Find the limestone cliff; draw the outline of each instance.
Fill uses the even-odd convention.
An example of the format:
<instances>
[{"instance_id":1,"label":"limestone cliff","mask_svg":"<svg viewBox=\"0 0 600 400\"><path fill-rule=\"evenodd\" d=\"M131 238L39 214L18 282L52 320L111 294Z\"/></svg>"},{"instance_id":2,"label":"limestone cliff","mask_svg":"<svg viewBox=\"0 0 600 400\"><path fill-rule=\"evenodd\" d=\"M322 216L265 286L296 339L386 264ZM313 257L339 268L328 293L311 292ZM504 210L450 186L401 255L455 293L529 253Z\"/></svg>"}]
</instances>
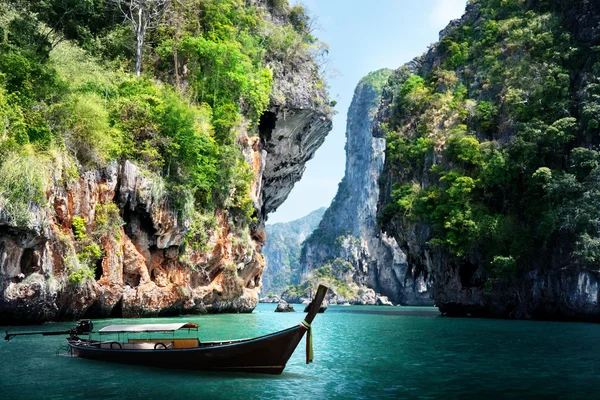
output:
<instances>
[{"instance_id":1,"label":"limestone cliff","mask_svg":"<svg viewBox=\"0 0 600 400\"><path fill-rule=\"evenodd\" d=\"M597 194L598 92L600 9L597 2L575 0L536 2L480 0L469 2L465 15L441 32L439 42L424 55L396 71L388 81L378 113L375 136L387 138L386 160L381 182L379 214L384 231L395 238L412 268L431 277L433 298L442 312L451 315L469 315L501 317L600 320L598 259L596 255L598 202Z\"/></svg>"},{"instance_id":2,"label":"limestone cliff","mask_svg":"<svg viewBox=\"0 0 600 400\"><path fill-rule=\"evenodd\" d=\"M372 137L372 124L381 95L382 88L391 72L390 70L381 70L368 75L360 81L356 88L347 116L346 141L346 162L345 175L340 184L336 195L316 230L306 241L302 250L301 262L305 279L314 270L328 264L333 266L333 271L340 279L348 281L360 286L366 286L390 298L393 302L406 305L420 305L431 304L428 293L428 275L414 272L407 263L404 255L394 240L379 230L376 221L376 210L379 193L378 181L384 162L385 139Z\"/></svg>"},{"instance_id":3,"label":"limestone cliff","mask_svg":"<svg viewBox=\"0 0 600 400\"><path fill-rule=\"evenodd\" d=\"M43 321L78 318L163 316L188 313L225 312L251 312L258 302L264 263L261 251L265 241L264 221L285 199L304 171L306 161L312 157L332 127L328 97L316 64L308 49L284 55L273 52L266 61L274 80L269 105L255 127L241 114L237 127L233 128L233 141L241 150L253 174L250 195L254 209L255 223L245 228L236 225L236 217L225 203L209 214L191 220L190 213L173 206L179 195L164 197L164 181L126 156L96 168L69 157L58 156L37 172L48 182L41 201L29 202L27 225L15 220L5 199L10 197L0 191L0 323L38 323ZM288 24L289 4L282 5L283 18L273 18L273 22L280 25ZM154 126L141 134L157 135ZM258 5L271 12L265 1L257 1ZM181 87L188 85L183 74Z\"/></svg>"}]
</instances>

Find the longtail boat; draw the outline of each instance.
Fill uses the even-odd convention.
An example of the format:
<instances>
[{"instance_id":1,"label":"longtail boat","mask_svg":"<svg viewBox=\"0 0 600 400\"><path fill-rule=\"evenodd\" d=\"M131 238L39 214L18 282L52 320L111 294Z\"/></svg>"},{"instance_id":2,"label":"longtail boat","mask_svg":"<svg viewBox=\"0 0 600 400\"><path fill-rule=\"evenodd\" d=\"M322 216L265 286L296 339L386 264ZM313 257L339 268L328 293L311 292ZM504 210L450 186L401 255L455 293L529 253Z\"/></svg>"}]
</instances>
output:
<instances>
[{"instance_id":1,"label":"longtail boat","mask_svg":"<svg viewBox=\"0 0 600 400\"><path fill-rule=\"evenodd\" d=\"M311 306L303 321L298 325L276 332L262 336L246 339L206 342L202 342L197 338L175 338L174 332L182 330L198 331L198 324L189 323L113 325L102 328L98 332L101 337L106 334L117 334L127 339L114 341L100 340L92 340L93 324L90 320L79 321L76 327L67 331L11 333L6 333L5 340L10 340L17 336L34 334L51 335L70 334L67 339L70 355L77 357L105 361L175 369L231 371L273 374L281 374L292 354L305 334L307 334L306 349L306 361L308 365L313 359L311 325L329 288L320 285ZM170 338L165 337L148 339L128 339L128 333L152 333L171 334ZM79 337L88 334L88 339Z\"/></svg>"}]
</instances>

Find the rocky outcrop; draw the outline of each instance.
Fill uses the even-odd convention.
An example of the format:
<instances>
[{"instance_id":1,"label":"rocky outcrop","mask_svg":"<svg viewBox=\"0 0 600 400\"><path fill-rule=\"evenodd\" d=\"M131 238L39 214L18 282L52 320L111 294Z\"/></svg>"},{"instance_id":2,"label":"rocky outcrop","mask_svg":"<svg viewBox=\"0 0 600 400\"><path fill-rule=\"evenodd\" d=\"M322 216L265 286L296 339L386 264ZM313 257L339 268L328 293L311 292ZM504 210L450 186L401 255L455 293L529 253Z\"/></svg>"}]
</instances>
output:
<instances>
[{"instance_id":1,"label":"rocky outcrop","mask_svg":"<svg viewBox=\"0 0 600 400\"><path fill-rule=\"evenodd\" d=\"M329 263L338 277L363 287L368 287L389 297L393 302L406 305L428 305L432 304L428 291L430 282L428 275L413 270L393 238L380 231L376 216L379 193L378 181L384 162L385 139L372 137L372 125L383 87L391 71L381 70L370 74L361 80L356 89L348 113L346 135L346 168L344 177L339 185L338 191L331 205L325 213L318 227L305 243L302 250L301 263L305 279L315 269ZM341 299L342 302L348 301L361 303L360 296L355 299ZM375 304L374 300L361 302L367 304Z\"/></svg>"},{"instance_id":2,"label":"rocky outcrop","mask_svg":"<svg viewBox=\"0 0 600 400\"><path fill-rule=\"evenodd\" d=\"M306 162L311 159L316 151L322 144L325 138L324 132L329 132L332 128L331 115L308 109L292 109L286 108L274 107L264 115L260 130L263 148L266 153L266 166L263 174L262 213L265 215L276 210L285 200L296 182L300 180L306 167Z\"/></svg>"},{"instance_id":3,"label":"rocky outcrop","mask_svg":"<svg viewBox=\"0 0 600 400\"><path fill-rule=\"evenodd\" d=\"M275 312L295 312L293 305L289 304L284 300L280 300L282 301L279 301L277 306L275 310Z\"/></svg>"},{"instance_id":4,"label":"rocky outcrop","mask_svg":"<svg viewBox=\"0 0 600 400\"><path fill-rule=\"evenodd\" d=\"M440 43L432 46L428 52L394 73L388 83L378 113L375 137L385 137L392 122L403 139L419 136L417 125L427 138L447 138L456 125L453 114L429 105L402 110L401 87L411 74L429 78L433 76L441 77L432 87L436 96L451 88L451 79L466 85L465 129L483 146L491 145L509 155L522 139L535 150L538 144L523 138L524 125L517 123L506 96L506 92L533 94L535 82L532 75L522 82L508 82L508 70L525 65L532 71L539 65L542 70L549 68L540 50L534 54L531 48L515 47L508 38L511 29L487 41L476 35L477 54L462 60L448 60L459 53L447 47L465 32L483 32L489 24L501 24L507 21L532 20L556 21L552 29L545 28L538 35L568 38L570 49L582 55L560 65L567 81L564 115L550 115L549 120L570 117L580 124L582 133L590 129L586 119L592 106L585 94L593 78L592 66L600 60L589 51L600 43L600 3L576 0L552 1L543 3L526 2L514 7L497 5L486 1L468 3L465 15L440 33ZM587 263L575 252L576 240L571 227L566 223L550 236L550 226L542 228L549 234L537 251L533 251L537 245L532 234L523 241L523 248L530 246L526 255L523 249L509 248L518 255L500 258L510 260L512 269L496 267L485 254L486 243L478 241L463 252L451 252L447 245L432 244L441 227L433 225L430 220L398 215L386 216L383 228L398 244L407 257L408 265L428 277L432 296L444 315L600 321L599 286L600 273L597 262ZM412 170L396 160L396 165L387 161L382 174L379 216L385 216L385 206L393 203L393 189L403 184L410 184L424 190L432 186L447 187L440 179L439 171L448 171L461 165L448 159L447 144L436 142L430 151L424 152ZM499 207L488 206L498 217L515 218L525 225L528 212L514 213L509 206L535 171L527 171L523 165L520 170L522 186L512 186L507 191L513 199L504 198ZM569 147L555 149L564 165L548 165L556 175L566 172L571 173L572 147L597 149L597 140L575 138ZM493 74L479 57L492 47L500 50L495 67L504 77L490 86L488 78ZM483 122L472 111L480 103L495 105L494 118ZM564 51L550 41L544 51L555 51L549 58L553 60ZM532 108L531 115L542 115L532 104L534 100L526 98L517 104ZM494 202L491 188L484 187L486 207ZM535 102L549 108L554 99L550 96ZM574 195L569 201L589 205L590 198L576 199ZM540 189L528 198L547 196ZM552 206L558 211L563 197ZM503 171L509 171L509 156L504 167ZM433 117L427 126L425 114ZM493 8L499 13L494 16L488 11ZM533 207L523 202L517 207ZM543 74L535 78L545 82ZM505 242L515 244L510 236ZM529 30L529 41L535 35ZM435 164L438 169L437 174L431 167ZM508 236L521 234L515 230Z\"/></svg>"},{"instance_id":5,"label":"rocky outcrop","mask_svg":"<svg viewBox=\"0 0 600 400\"><path fill-rule=\"evenodd\" d=\"M330 287L325 298L327 304L348 305L393 305L393 303L385 296L380 295L370 288L356 286L354 291L349 297L347 293L342 293L333 287ZM296 291L294 291L287 289L282 294L282 300L296 304L308 304L311 302L313 290L309 289L300 294Z\"/></svg>"},{"instance_id":6,"label":"rocky outcrop","mask_svg":"<svg viewBox=\"0 0 600 400\"><path fill-rule=\"evenodd\" d=\"M378 298L376 302L376 305L385 306L393 306L393 304L386 296L382 296Z\"/></svg>"},{"instance_id":7,"label":"rocky outcrop","mask_svg":"<svg viewBox=\"0 0 600 400\"><path fill-rule=\"evenodd\" d=\"M327 134L332 128L332 112L327 91L322 82L322 77L312 52L305 50L291 50L283 52L274 51L269 55L268 63L272 70L274 82L269 109L262 115L259 126L262 153L265 165L260 184L262 189L259 194L257 206L263 217L274 211L284 202L296 182L300 180L306 167L306 162L312 159L316 151L323 143ZM268 9L272 22L278 25L288 24L290 10L285 2L261 1L256 2Z\"/></svg>"},{"instance_id":8,"label":"rocky outcrop","mask_svg":"<svg viewBox=\"0 0 600 400\"><path fill-rule=\"evenodd\" d=\"M264 260L260 253L264 240L264 212L272 210L284 200L296 180L274 180L272 175L264 175L267 170L272 174L278 169L269 162L286 163L286 171L295 170L298 180L304 168L304 162L320 144L332 126L330 116L314 124L315 112L310 110L296 110L302 117L287 119L282 114L270 133L278 139L272 143L267 139L244 135L237 139L256 175L253 186L254 203L258 208L259 222L252 228L252 238L239 237L244 233L233 230L226 210L217 210L215 217L218 224L208 232L206 247L198 249L183 245L190 228L190 221L171 209L167 201L157 201L152 194L154 182L131 162L113 163L104 169L86 171L76 180L66 184L57 178L47 194L49 207L30 210L32 221L27 229L14 227L6 220L0 220L0 283L3 295L0 299L0 320L4 322L37 322L67 318L120 316L129 317L152 316L187 313L222 312L251 312L257 303ZM108 204L115 204L123 221L116 231L100 238L102 255L90 269L83 265L78 256L85 245L76 239L72 226L74 216L83 219L87 231L92 233L97 225L96 214L98 208ZM83 282L72 282L82 270L96 275L84 277ZM268 200L269 206L261 206L265 193ZM288 141L287 154L279 145Z\"/></svg>"},{"instance_id":9,"label":"rocky outcrop","mask_svg":"<svg viewBox=\"0 0 600 400\"><path fill-rule=\"evenodd\" d=\"M273 295L269 295L259 299L259 302L262 303L278 303L280 302L280 298L277 296Z\"/></svg>"}]
</instances>

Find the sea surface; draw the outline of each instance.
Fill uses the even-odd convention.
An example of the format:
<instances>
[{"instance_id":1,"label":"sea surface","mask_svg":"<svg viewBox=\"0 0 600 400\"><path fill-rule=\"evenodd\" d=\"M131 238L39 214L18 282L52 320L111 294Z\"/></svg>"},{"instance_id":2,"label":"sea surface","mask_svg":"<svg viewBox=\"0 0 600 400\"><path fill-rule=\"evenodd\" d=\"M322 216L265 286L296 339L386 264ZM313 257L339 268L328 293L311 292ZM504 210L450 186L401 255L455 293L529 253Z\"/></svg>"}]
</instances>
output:
<instances>
[{"instance_id":1,"label":"sea surface","mask_svg":"<svg viewBox=\"0 0 600 400\"><path fill-rule=\"evenodd\" d=\"M0 343L0 399L336 399L484 399L497 398L600 399L600 324L583 323L443 318L432 308L359 306L330 306L326 313L318 315L313 323L315 360L313 364L305 365L305 344L301 342L281 376L252 374L175 371L107 363L56 355L57 349L66 342L64 336L27 336ZM96 330L108 324L131 322L138 323L190 321L200 324L200 339L206 341L257 336L299 324L304 313L274 313L275 304L260 304L253 313L133 320L96 320ZM1 331L68 329L74 323L55 323L29 327L0 327ZM304 306L295 305L297 311Z\"/></svg>"}]
</instances>

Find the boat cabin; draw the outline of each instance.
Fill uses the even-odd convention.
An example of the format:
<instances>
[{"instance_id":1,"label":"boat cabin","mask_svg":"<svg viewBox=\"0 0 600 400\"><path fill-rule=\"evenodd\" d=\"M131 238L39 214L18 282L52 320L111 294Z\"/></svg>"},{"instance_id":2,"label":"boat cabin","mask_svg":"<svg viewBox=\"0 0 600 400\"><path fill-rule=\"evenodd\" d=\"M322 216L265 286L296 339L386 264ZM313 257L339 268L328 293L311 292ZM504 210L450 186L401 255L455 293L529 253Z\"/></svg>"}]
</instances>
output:
<instances>
[{"instance_id":1,"label":"boat cabin","mask_svg":"<svg viewBox=\"0 0 600 400\"><path fill-rule=\"evenodd\" d=\"M150 350L173 349L187 349L200 347L200 342L196 333L196 337L175 337L175 333L179 331L187 330L187 333L194 331L198 332L199 324L185 323L154 324L114 325L107 326L99 330L100 338L100 347L104 349L121 350ZM104 336L108 334L117 334L117 341L109 340Z\"/></svg>"}]
</instances>

